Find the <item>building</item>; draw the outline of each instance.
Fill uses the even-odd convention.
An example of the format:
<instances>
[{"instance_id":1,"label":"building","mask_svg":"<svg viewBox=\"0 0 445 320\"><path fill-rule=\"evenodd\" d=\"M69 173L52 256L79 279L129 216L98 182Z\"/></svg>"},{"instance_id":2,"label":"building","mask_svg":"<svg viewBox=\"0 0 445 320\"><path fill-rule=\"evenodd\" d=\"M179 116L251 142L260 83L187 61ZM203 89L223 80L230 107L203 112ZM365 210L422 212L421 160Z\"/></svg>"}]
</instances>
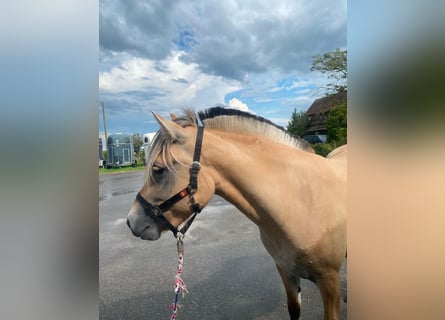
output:
<instances>
[{"instance_id":1,"label":"building","mask_svg":"<svg viewBox=\"0 0 445 320\"><path fill-rule=\"evenodd\" d=\"M343 103L347 103L347 93L348 92L345 91L335 94L315 100L306 112L310 125L307 131L306 135L316 135L327 136L327 122L330 110L335 107Z\"/></svg>"}]
</instances>

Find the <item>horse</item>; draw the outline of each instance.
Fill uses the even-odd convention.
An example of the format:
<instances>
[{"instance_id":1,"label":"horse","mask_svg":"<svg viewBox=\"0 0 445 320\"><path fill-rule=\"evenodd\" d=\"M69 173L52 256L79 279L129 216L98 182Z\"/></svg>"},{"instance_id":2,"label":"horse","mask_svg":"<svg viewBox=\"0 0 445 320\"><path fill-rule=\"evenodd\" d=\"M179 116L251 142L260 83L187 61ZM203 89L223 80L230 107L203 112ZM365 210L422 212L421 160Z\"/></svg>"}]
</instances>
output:
<instances>
[{"instance_id":1,"label":"horse","mask_svg":"<svg viewBox=\"0 0 445 320\"><path fill-rule=\"evenodd\" d=\"M198 117L192 109L185 109L183 115L177 116L171 113L171 120L154 113L155 118L161 127L154 138L147 164L145 181L130 209L127 218L127 224L134 236L147 240L157 240L163 232L170 230L177 236L185 232L198 212L208 204L214 194L222 196L258 226L261 240L267 251L272 257L284 285L290 319L300 319L301 309L300 278L308 279L316 284L321 294L325 320L340 320L341 294L339 270L346 256L346 195L346 167L347 145L335 149L326 158L316 154L308 142L290 134L269 120L249 113L227 108L215 107L198 112Z\"/></svg>"}]
</instances>

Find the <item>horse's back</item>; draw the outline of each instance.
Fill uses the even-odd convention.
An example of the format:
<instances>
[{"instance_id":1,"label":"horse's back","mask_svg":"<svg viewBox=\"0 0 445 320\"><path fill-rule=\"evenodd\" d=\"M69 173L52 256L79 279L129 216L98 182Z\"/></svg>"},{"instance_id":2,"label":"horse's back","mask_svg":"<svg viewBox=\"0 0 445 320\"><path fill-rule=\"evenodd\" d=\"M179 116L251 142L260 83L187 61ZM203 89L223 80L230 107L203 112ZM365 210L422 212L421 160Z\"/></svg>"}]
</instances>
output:
<instances>
[{"instance_id":1,"label":"horse's back","mask_svg":"<svg viewBox=\"0 0 445 320\"><path fill-rule=\"evenodd\" d=\"M326 158L331 159L342 159L346 160L347 156L347 144L345 144L331 151L326 157Z\"/></svg>"},{"instance_id":2,"label":"horse's back","mask_svg":"<svg viewBox=\"0 0 445 320\"><path fill-rule=\"evenodd\" d=\"M337 174L343 180L344 180L346 184L347 168L347 145L345 144L335 149L329 153L326 157L329 161L331 168L333 168Z\"/></svg>"}]
</instances>

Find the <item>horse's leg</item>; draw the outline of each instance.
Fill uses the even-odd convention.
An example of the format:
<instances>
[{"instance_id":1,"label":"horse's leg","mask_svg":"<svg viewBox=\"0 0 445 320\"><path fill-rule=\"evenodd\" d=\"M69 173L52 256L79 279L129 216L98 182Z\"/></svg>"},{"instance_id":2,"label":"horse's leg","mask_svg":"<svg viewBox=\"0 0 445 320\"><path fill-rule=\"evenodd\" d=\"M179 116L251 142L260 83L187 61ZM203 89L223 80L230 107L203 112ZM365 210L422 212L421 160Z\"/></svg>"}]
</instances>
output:
<instances>
[{"instance_id":1,"label":"horse's leg","mask_svg":"<svg viewBox=\"0 0 445 320\"><path fill-rule=\"evenodd\" d=\"M287 296L287 301L289 314L291 320L299 320L301 312L301 295L300 278L296 276L291 276L287 274L277 265L277 268L284 284Z\"/></svg>"},{"instance_id":2,"label":"horse's leg","mask_svg":"<svg viewBox=\"0 0 445 320\"><path fill-rule=\"evenodd\" d=\"M316 283L320 291L323 302L324 310L324 320L340 320L341 294L340 281L338 272L335 270L330 270L325 272L322 277L316 280Z\"/></svg>"}]
</instances>

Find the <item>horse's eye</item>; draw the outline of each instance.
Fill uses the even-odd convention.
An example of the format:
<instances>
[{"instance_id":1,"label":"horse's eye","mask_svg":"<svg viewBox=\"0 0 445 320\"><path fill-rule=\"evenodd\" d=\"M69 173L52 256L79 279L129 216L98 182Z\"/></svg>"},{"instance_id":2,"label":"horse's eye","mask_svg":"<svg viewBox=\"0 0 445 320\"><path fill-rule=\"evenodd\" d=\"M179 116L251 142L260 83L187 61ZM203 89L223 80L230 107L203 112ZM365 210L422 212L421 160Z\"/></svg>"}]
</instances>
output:
<instances>
[{"instance_id":1,"label":"horse's eye","mask_svg":"<svg viewBox=\"0 0 445 320\"><path fill-rule=\"evenodd\" d=\"M153 174L158 176L162 175L165 171L166 169L163 167L157 166L159 165L154 165L152 168Z\"/></svg>"}]
</instances>

